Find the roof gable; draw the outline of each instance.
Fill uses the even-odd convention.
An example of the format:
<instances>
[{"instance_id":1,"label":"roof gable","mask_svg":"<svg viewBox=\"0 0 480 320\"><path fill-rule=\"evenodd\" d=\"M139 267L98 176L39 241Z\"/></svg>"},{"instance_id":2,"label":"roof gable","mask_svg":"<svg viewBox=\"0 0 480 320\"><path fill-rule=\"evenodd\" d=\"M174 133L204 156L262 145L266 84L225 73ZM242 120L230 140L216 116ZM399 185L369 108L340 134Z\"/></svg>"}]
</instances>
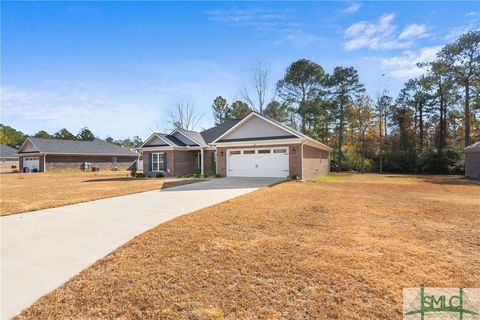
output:
<instances>
[{"instance_id":1,"label":"roof gable","mask_svg":"<svg viewBox=\"0 0 480 320\"><path fill-rule=\"evenodd\" d=\"M152 134L145 142L141 147L157 147L161 146L162 147L167 146L171 146L172 145L171 141L168 140L158 134Z\"/></svg>"},{"instance_id":2,"label":"roof gable","mask_svg":"<svg viewBox=\"0 0 480 320\"><path fill-rule=\"evenodd\" d=\"M282 139L300 138L301 136L294 131L259 114L254 112L252 112L238 123L216 139L214 142L243 141L260 139L264 140L273 139Z\"/></svg>"},{"instance_id":3,"label":"roof gable","mask_svg":"<svg viewBox=\"0 0 480 320\"><path fill-rule=\"evenodd\" d=\"M190 132L188 131L185 132L181 130L176 130L169 136L172 136L179 140L180 141L186 146L199 146L200 144L189 136L186 132Z\"/></svg>"}]
</instances>

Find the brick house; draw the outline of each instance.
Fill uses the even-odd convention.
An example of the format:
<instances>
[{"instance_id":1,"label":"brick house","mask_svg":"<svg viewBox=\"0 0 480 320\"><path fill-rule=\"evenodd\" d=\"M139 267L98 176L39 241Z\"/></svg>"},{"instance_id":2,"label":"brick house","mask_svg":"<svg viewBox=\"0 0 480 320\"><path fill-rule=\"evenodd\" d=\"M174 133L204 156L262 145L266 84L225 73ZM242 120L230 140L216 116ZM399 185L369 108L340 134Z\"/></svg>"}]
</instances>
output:
<instances>
[{"instance_id":1,"label":"brick house","mask_svg":"<svg viewBox=\"0 0 480 320\"><path fill-rule=\"evenodd\" d=\"M295 176L305 180L315 177L328 174L330 169L330 147L282 124L270 118L252 111L247 117L237 120L231 120L201 132L181 130L176 130L169 134L159 133L152 134L141 147L144 157L144 173L151 176L161 173L167 176L177 176L194 173L208 176L216 174L228 177L291 177Z\"/></svg>"},{"instance_id":2,"label":"brick house","mask_svg":"<svg viewBox=\"0 0 480 320\"><path fill-rule=\"evenodd\" d=\"M0 144L0 168L17 169L18 169L19 162L17 153L17 149L11 147L3 144Z\"/></svg>"},{"instance_id":3,"label":"brick house","mask_svg":"<svg viewBox=\"0 0 480 320\"><path fill-rule=\"evenodd\" d=\"M130 150L107 142L96 138L90 141L36 138L27 138L18 151L19 162L21 172L40 172L70 170L78 170L91 171L93 167L97 167L101 170L126 170L137 160L138 156L136 153Z\"/></svg>"},{"instance_id":4,"label":"brick house","mask_svg":"<svg viewBox=\"0 0 480 320\"><path fill-rule=\"evenodd\" d=\"M480 179L480 142L475 143L469 146L464 149L465 153L465 176L468 177L473 178Z\"/></svg>"}]
</instances>

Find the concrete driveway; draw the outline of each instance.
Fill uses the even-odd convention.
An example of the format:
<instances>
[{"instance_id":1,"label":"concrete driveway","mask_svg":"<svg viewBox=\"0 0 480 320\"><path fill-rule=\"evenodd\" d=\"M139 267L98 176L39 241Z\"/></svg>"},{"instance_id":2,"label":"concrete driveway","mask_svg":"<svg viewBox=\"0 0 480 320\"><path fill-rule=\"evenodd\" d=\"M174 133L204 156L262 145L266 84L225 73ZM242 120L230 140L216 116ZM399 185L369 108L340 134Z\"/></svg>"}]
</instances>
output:
<instances>
[{"instance_id":1,"label":"concrete driveway","mask_svg":"<svg viewBox=\"0 0 480 320\"><path fill-rule=\"evenodd\" d=\"M1 319L9 318L17 314L48 292L54 289L85 268L137 235L161 223L179 216L208 206L213 205L279 181L273 178L223 178L171 188L100 200L0 218L1 226Z\"/></svg>"}]
</instances>

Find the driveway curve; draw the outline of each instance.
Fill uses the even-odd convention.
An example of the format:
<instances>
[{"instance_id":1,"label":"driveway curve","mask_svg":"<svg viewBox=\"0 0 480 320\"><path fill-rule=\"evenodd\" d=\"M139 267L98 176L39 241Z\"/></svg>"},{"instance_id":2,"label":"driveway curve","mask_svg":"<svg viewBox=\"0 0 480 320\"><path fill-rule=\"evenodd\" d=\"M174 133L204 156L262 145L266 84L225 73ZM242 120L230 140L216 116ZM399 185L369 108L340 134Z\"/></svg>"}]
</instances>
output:
<instances>
[{"instance_id":1,"label":"driveway curve","mask_svg":"<svg viewBox=\"0 0 480 320\"><path fill-rule=\"evenodd\" d=\"M190 212L228 200L280 181L274 178L222 178L160 190L146 192L42 210L32 213L12 215L0 218L1 230L1 319L7 319L19 313L42 296L57 287L82 270L134 237L159 224Z\"/></svg>"}]
</instances>

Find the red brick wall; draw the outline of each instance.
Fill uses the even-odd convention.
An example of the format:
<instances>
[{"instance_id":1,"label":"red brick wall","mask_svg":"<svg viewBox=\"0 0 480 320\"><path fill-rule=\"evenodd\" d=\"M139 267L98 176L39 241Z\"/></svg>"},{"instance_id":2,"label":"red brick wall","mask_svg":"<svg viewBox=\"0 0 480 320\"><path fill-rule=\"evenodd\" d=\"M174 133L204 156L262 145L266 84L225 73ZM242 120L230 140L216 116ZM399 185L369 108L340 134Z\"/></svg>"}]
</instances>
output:
<instances>
[{"instance_id":1,"label":"red brick wall","mask_svg":"<svg viewBox=\"0 0 480 320\"><path fill-rule=\"evenodd\" d=\"M216 174L216 167L214 159L213 161L211 160L214 158L215 150L205 150L204 153L204 172L205 176L212 176Z\"/></svg>"},{"instance_id":2,"label":"red brick wall","mask_svg":"<svg viewBox=\"0 0 480 320\"><path fill-rule=\"evenodd\" d=\"M78 170L83 170L83 166L86 161L90 164L89 172L92 166L98 166L101 171L111 170L116 167L120 170L127 170L133 163L137 158L133 157L117 156L115 164L113 161L113 156L71 156L49 155L47 153L46 159L46 163L47 171ZM40 167L43 167L43 162L41 159Z\"/></svg>"},{"instance_id":3,"label":"red brick wall","mask_svg":"<svg viewBox=\"0 0 480 320\"><path fill-rule=\"evenodd\" d=\"M329 152L324 150L317 149L307 145L304 145L303 154L303 175L302 179L306 180L325 175L329 174Z\"/></svg>"},{"instance_id":4,"label":"red brick wall","mask_svg":"<svg viewBox=\"0 0 480 320\"><path fill-rule=\"evenodd\" d=\"M201 151L188 151L174 150L174 175L179 176L189 174L199 173L199 170L197 160L197 155Z\"/></svg>"},{"instance_id":5,"label":"red brick wall","mask_svg":"<svg viewBox=\"0 0 480 320\"><path fill-rule=\"evenodd\" d=\"M472 178L480 179L480 152L466 152L465 155L465 176Z\"/></svg>"},{"instance_id":6,"label":"red brick wall","mask_svg":"<svg viewBox=\"0 0 480 320\"><path fill-rule=\"evenodd\" d=\"M174 176L174 152L173 150L170 150L166 151L161 151L167 154L167 171L162 173L166 176ZM143 152L143 173L147 176L153 177L157 175L159 173L157 172L153 172L149 171L150 154L153 153L160 153L158 152Z\"/></svg>"},{"instance_id":7,"label":"red brick wall","mask_svg":"<svg viewBox=\"0 0 480 320\"><path fill-rule=\"evenodd\" d=\"M151 177L156 176L159 172L152 172L147 169L149 169L150 153L158 153L162 152L167 154L167 172L162 172L166 176L179 176L189 174L193 174L199 172L197 164L196 154L201 151L166 150L168 151L148 152L143 153L144 160L143 164L144 168L143 170L144 174Z\"/></svg>"}]
</instances>

